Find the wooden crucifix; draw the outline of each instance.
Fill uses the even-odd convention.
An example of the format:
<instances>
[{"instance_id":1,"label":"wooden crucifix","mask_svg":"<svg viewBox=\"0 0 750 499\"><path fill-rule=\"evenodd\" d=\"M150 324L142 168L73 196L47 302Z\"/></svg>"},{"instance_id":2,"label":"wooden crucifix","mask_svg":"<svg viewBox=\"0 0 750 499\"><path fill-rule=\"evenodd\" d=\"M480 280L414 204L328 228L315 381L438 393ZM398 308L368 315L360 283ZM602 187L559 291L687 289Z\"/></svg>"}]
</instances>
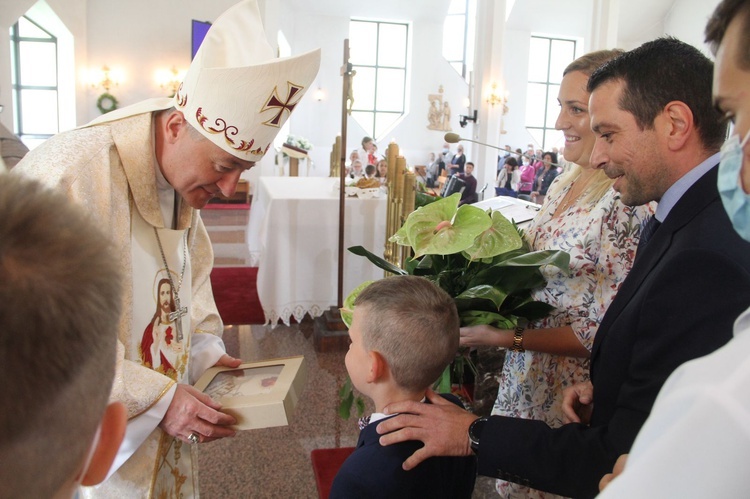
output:
<instances>
[{"instance_id":1,"label":"wooden crucifix","mask_svg":"<svg viewBox=\"0 0 750 499\"><path fill-rule=\"evenodd\" d=\"M339 311L343 306L344 241L345 213L345 175L347 122L353 100L352 95L352 77L356 74L349 62L349 41L347 38L344 42L344 58L341 73L343 80L342 107L342 114L339 181L340 181L339 200L338 271L337 307L331 307L324 312L323 316L316 319L314 325L314 343L316 351L321 352L345 350L348 346L349 340L346 326L343 322ZM339 446L339 418L337 417L336 442Z\"/></svg>"},{"instance_id":2,"label":"wooden crucifix","mask_svg":"<svg viewBox=\"0 0 750 499\"><path fill-rule=\"evenodd\" d=\"M341 75L343 79L342 105L341 144L340 155L341 153L339 174L340 178L339 203L338 266L338 275L337 304L339 309L343 307L343 283L344 261L344 238L345 216L345 180L346 172L344 166L346 161L347 141L347 131L348 117L351 113L353 100L352 85L352 79L356 72L352 69L352 65L349 61L350 56L349 39L344 39L344 45L343 64L341 68Z\"/></svg>"}]
</instances>

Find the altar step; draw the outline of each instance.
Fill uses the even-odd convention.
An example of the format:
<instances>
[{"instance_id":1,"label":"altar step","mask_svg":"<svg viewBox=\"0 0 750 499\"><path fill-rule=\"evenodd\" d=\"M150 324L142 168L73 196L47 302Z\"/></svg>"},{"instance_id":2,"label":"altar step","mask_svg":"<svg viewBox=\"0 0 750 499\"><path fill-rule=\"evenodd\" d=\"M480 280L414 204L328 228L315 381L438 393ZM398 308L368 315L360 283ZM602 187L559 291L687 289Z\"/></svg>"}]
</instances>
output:
<instances>
[{"instance_id":1,"label":"altar step","mask_svg":"<svg viewBox=\"0 0 750 499\"><path fill-rule=\"evenodd\" d=\"M211 240L214 253L214 267L220 267L250 266L250 256L246 239L247 228L250 210L250 204L208 204L201 212L201 216L206 227Z\"/></svg>"}]
</instances>

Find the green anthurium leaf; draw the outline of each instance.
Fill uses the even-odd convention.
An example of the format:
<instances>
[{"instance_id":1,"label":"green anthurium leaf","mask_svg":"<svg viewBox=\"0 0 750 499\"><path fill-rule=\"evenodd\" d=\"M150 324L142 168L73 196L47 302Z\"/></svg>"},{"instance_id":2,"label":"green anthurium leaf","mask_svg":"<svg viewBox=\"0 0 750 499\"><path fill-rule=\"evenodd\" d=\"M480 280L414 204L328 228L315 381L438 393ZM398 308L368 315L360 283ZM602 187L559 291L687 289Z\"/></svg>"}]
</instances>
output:
<instances>
[{"instance_id":1,"label":"green anthurium leaf","mask_svg":"<svg viewBox=\"0 0 750 499\"><path fill-rule=\"evenodd\" d=\"M407 259L405 262L405 271L410 275L420 275L418 269L422 261L425 257L421 259Z\"/></svg>"},{"instance_id":2,"label":"green anthurium leaf","mask_svg":"<svg viewBox=\"0 0 750 499\"><path fill-rule=\"evenodd\" d=\"M527 245L524 240L524 242L521 248L496 255L495 257L491 258L489 262L486 262L490 265L494 265L527 253L529 252Z\"/></svg>"},{"instance_id":3,"label":"green anthurium leaf","mask_svg":"<svg viewBox=\"0 0 750 499\"><path fill-rule=\"evenodd\" d=\"M492 225L478 236L471 247L464 251L471 260L490 258L511 251L521 248L523 245L523 241L514 225L498 211L491 212L491 219Z\"/></svg>"},{"instance_id":4,"label":"green anthurium leaf","mask_svg":"<svg viewBox=\"0 0 750 499\"><path fill-rule=\"evenodd\" d=\"M435 202L442 198L438 196L427 194L423 192L416 192L415 205L418 208Z\"/></svg>"},{"instance_id":5,"label":"green anthurium leaf","mask_svg":"<svg viewBox=\"0 0 750 499\"><path fill-rule=\"evenodd\" d=\"M537 267L530 266L526 267L508 267L496 265L478 272L470 281L469 286L490 285L502 290L508 295L517 292L527 290L531 290L544 285L546 281Z\"/></svg>"},{"instance_id":6,"label":"green anthurium leaf","mask_svg":"<svg viewBox=\"0 0 750 499\"><path fill-rule=\"evenodd\" d=\"M405 239L409 241L409 245L415 250L415 259L425 254L424 250L435 235L436 231L450 226L456 213L460 199L460 194L455 194L449 197L444 198L414 211L408 216L406 221L400 230L406 232Z\"/></svg>"},{"instance_id":7,"label":"green anthurium leaf","mask_svg":"<svg viewBox=\"0 0 750 499\"><path fill-rule=\"evenodd\" d=\"M451 387L451 380L450 371L451 367L449 364L445 369L441 375L436 382L434 390L438 393L450 393Z\"/></svg>"},{"instance_id":8,"label":"green anthurium leaf","mask_svg":"<svg viewBox=\"0 0 750 499\"><path fill-rule=\"evenodd\" d=\"M486 285L479 285L466 290L454 298L458 309L462 311L466 309L467 302L473 303L477 300L484 300L492 302L495 310L499 310L503 302L508 295L502 290L492 286Z\"/></svg>"},{"instance_id":9,"label":"green anthurium leaf","mask_svg":"<svg viewBox=\"0 0 750 499\"><path fill-rule=\"evenodd\" d=\"M349 376L347 376L347 377L343 384L339 390L339 397L344 397L349 393L352 391L352 385L351 380Z\"/></svg>"},{"instance_id":10,"label":"green anthurium leaf","mask_svg":"<svg viewBox=\"0 0 750 499\"><path fill-rule=\"evenodd\" d=\"M545 250L541 251L537 251L520 255L504 261L499 265L510 266L530 266L553 265L565 272L569 272L569 263L570 255L564 251L556 250Z\"/></svg>"},{"instance_id":11,"label":"green anthurium leaf","mask_svg":"<svg viewBox=\"0 0 750 499\"><path fill-rule=\"evenodd\" d=\"M409 236L406 223L405 222L398 231L389 238L389 242L394 242L402 246L412 246Z\"/></svg>"},{"instance_id":12,"label":"green anthurium leaf","mask_svg":"<svg viewBox=\"0 0 750 499\"><path fill-rule=\"evenodd\" d=\"M504 316L495 312L479 310L467 310L459 314L461 326L491 325L505 329L512 327L513 322ZM507 327L501 327L497 324L506 324L507 322L511 326Z\"/></svg>"},{"instance_id":13,"label":"green anthurium leaf","mask_svg":"<svg viewBox=\"0 0 750 499\"><path fill-rule=\"evenodd\" d=\"M407 272L398 267L370 252L361 246L348 247L348 251L356 255L365 257L378 267L388 272L398 275L406 275Z\"/></svg>"},{"instance_id":14,"label":"green anthurium leaf","mask_svg":"<svg viewBox=\"0 0 750 499\"><path fill-rule=\"evenodd\" d=\"M343 306L340 310L340 314L345 325L350 329L352 321L354 308L354 303L358 295L368 286L375 281L365 281L358 286L348 295L344 301Z\"/></svg>"},{"instance_id":15,"label":"green anthurium leaf","mask_svg":"<svg viewBox=\"0 0 750 499\"><path fill-rule=\"evenodd\" d=\"M356 397L354 401L355 406L357 410L357 417L361 417L363 414L365 410L365 403L362 397Z\"/></svg>"},{"instance_id":16,"label":"green anthurium leaf","mask_svg":"<svg viewBox=\"0 0 750 499\"><path fill-rule=\"evenodd\" d=\"M537 301L531 301L513 309L513 314L526 318L529 320L534 320L543 318L549 315L552 310L554 310L554 307L546 303Z\"/></svg>"},{"instance_id":17,"label":"green anthurium leaf","mask_svg":"<svg viewBox=\"0 0 750 499\"><path fill-rule=\"evenodd\" d=\"M485 211L470 205L462 205L456 212L452 225L448 225L435 232L426 242L423 252L428 254L449 255L460 252L472 246L477 236L489 228L493 223Z\"/></svg>"},{"instance_id":18,"label":"green anthurium leaf","mask_svg":"<svg viewBox=\"0 0 750 499\"><path fill-rule=\"evenodd\" d=\"M338 410L339 417L346 420L350 418L351 412L351 406L353 402L353 393L349 393L347 397L340 399L340 402Z\"/></svg>"}]
</instances>

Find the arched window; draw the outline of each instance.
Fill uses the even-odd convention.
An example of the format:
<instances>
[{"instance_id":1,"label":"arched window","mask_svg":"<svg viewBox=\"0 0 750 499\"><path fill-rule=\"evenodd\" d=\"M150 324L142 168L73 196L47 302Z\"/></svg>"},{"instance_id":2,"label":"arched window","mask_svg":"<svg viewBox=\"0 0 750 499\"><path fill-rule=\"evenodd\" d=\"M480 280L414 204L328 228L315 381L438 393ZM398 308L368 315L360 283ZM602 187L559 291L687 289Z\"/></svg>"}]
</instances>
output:
<instances>
[{"instance_id":1,"label":"arched window","mask_svg":"<svg viewBox=\"0 0 750 499\"><path fill-rule=\"evenodd\" d=\"M443 56L468 83L473 66L476 11L476 0L451 0L443 28L443 43L442 50Z\"/></svg>"},{"instance_id":2,"label":"arched window","mask_svg":"<svg viewBox=\"0 0 750 499\"><path fill-rule=\"evenodd\" d=\"M14 118L16 132L26 145L32 148L59 131L58 72L57 56L58 50L58 40L54 35L26 16L22 16L11 28L11 52Z\"/></svg>"}]
</instances>

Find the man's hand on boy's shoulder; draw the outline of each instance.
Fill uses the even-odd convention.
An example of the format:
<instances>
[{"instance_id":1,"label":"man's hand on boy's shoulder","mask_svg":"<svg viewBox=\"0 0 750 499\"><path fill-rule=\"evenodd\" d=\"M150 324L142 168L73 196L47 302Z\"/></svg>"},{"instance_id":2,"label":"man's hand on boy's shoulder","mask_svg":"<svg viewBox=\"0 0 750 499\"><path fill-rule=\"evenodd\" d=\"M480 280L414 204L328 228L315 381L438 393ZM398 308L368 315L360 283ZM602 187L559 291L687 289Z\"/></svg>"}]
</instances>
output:
<instances>
[{"instance_id":1,"label":"man's hand on boy's shoulder","mask_svg":"<svg viewBox=\"0 0 750 499\"><path fill-rule=\"evenodd\" d=\"M388 405L383 412L387 414L399 414L383 421L377 425L377 432L381 434L380 443L385 446L410 440L420 440L425 446L419 449L403 463L403 470L411 470L429 457L438 456L468 456L472 454L468 437L469 426L477 417L428 389L427 396L431 404L411 401L400 402Z\"/></svg>"}]
</instances>

